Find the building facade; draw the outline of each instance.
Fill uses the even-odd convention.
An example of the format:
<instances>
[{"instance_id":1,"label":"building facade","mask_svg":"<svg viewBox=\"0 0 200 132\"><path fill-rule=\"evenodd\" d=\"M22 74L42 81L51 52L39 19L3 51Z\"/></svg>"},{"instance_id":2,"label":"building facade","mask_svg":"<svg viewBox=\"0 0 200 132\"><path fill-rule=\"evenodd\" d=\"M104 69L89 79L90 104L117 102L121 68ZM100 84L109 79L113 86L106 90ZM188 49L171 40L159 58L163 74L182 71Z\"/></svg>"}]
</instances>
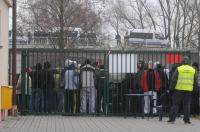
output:
<instances>
[{"instance_id":1,"label":"building facade","mask_svg":"<svg viewBox=\"0 0 200 132\"><path fill-rule=\"evenodd\" d=\"M11 6L11 0L0 0L0 88L3 85L8 85L8 76L9 62L8 64L9 48L8 38L9 28L9 9ZM1 100L0 102L0 122L1 120ZM1 92L0 94L0 99L1 97Z\"/></svg>"},{"instance_id":2,"label":"building facade","mask_svg":"<svg viewBox=\"0 0 200 132\"><path fill-rule=\"evenodd\" d=\"M9 0L0 0L0 57L1 55L0 64L0 85L8 85L8 55L9 47L8 40L9 24L9 8L11 5L11 1Z\"/></svg>"}]
</instances>

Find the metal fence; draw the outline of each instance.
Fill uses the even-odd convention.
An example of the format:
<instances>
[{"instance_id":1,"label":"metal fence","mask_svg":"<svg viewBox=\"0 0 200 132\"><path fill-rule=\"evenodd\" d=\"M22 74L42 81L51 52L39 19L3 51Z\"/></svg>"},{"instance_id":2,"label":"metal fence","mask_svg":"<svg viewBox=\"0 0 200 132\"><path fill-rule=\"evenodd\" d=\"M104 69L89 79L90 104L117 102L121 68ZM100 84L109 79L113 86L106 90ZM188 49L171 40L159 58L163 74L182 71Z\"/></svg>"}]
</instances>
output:
<instances>
[{"instance_id":1,"label":"metal fence","mask_svg":"<svg viewBox=\"0 0 200 132\"><path fill-rule=\"evenodd\" d=\"M84 114L89 115L89 114L102 115L124 115L125 111L129 115L134 115L147 114L150 112L153 114L157 114L157 112L153 110L153 107L162 103L163 107L165 113L169 111L170 99L165 98L164 103L161 99L168 89L171 77L175 68L180 62L183 56L186 55L191 56L189 51L135 51L89 50L78 50L74 49L70 50L40 49L23 49L21 52L21 72L17 84L17 97L18 107L22 114L53 114L80 115ZM128 100L126 98L126 94L133 93L141 94L150 91L154 91L155 95L153 98L137 97L133 97ZM149 88L146 92L143 87L144 82L147 83ZM147 110L148 102L149 99L151 99L150 111ZM150 69L153 71L146 76L143 74ZM147 76L146 82L144 81Z\"/></svg>"},{"instance_id":2,"label":"metal fence","mask_svg":"<svg viewBox=\"0 0 200 132\"><path fill-rule=\"evenodd\" d=\"M36 48L58 48L59 42L59 41L58 37L35 37L31 38L23 37L17 37L17 47L20 48ZM79 37L81 38L75 37L64 37L63 41L66 45L64 46L72 48L73 47L75 48L85 46L90 47L94 47L94 46L98 47L102 46L102 42L101 42L95 37ZM12 39L9 39L9 44L12 45Z\"/></svg>"}]
</instances>

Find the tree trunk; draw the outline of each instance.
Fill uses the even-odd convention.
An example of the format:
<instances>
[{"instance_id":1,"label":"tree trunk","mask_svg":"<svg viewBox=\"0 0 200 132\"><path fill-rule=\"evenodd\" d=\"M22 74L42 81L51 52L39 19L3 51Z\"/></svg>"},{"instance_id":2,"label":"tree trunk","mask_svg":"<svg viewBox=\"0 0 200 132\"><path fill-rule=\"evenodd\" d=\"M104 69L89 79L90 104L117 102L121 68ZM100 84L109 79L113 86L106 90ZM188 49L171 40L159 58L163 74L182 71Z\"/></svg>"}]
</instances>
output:
<instances>
[{"instance_id":1,"label":"tree trunk","mask_svg":"<svg viewBox=\"0 0 200 132\"><path fill-rule=\"evenodd\" d=\"M61 0L60 3L60 34L59 47L60 49L64 49L65 45L64 47L64 13L63 0ZM68 45L67 46L68 48Z\"/></svg>"},{"instance_id":2,"label":"tree trunk","mask_svg":"<svg viewBox=\"0 0 200 132\"><path fill-rule=\"evenodd\" d=\"M162 12L163 21L164 25L164 30L165 34L163 35L165 35L165 39L167 39L167 28L165 16L165 13L163 4L161 0L159 0L160 7Z\"/></svg>"},{"instance_id":3,"label":"tree trunk","mask_svg":"<svg viewBox=\"0 0 200 132\"><path fill-rule=\"evenodd\" d=\"M186 1L185 1L180 5L182 6L183 16L183 25L182 38L182 44L183 48L186 48L187 46L185 43L185 30L186 26L185 28L186 24L185 26L186 22L186 17L187 19L186 12Z\"/></svg>"},{"instance_id":4,"label":"tree trunk","mask_svg":"<svg viewBox=\"0 0 200 132\"><path fill-rule=\"evenodd\" d=\"M171 41L171 17L170 19L171 13L170 4L169 0L166 0L168 13L168 36L170 43Z\"/></svg>"},{"instance_id":5,"label":"tree trunk","mask_svg":"<svg viewBox=\"0 0 200 132\"><path fill-rule=\"evenodd\" d=\"M178 18L180 14L179 7L179 0L176 1L177 6L176 13L175 20L174 24L175 22L174 31L174 39L176 46L176 47L180 47L179 43L178 40L179 42L178 33L178 28L176 27L180 27L178 25Z\"/></svg>"}]
</instances>

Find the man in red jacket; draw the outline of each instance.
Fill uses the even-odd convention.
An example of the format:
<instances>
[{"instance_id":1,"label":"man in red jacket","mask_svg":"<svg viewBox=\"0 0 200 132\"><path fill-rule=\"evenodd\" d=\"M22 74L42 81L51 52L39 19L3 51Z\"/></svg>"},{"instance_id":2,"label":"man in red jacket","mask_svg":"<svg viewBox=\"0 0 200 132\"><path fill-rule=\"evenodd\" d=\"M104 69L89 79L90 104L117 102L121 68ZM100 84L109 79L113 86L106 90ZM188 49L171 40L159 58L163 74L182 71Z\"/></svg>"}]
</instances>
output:
<instances>
[{"instance_id":1,"label":"man in red jacket","mask_svg":"<svg viewBox=\"0 0 200 132\"><path fill-rule=\"evenodd\" d=\"M154 62L150 61L148 63L148 69L143 72L140 80L140 87L144 93L145 94L153 94L153 99L156 99L157 97L157 93L160 89L161 83L160 85L161 81L158 71L154 70L153 67L153 63ZM149 96L145 96L144 99L144 113L147 114L150 112L150 100ZM156 109L153 109L153 113L156 113L157 112ZM155 106L156 105L156 101L152 102L154 103L153 105Z\"/></svg>"}]
</instances>

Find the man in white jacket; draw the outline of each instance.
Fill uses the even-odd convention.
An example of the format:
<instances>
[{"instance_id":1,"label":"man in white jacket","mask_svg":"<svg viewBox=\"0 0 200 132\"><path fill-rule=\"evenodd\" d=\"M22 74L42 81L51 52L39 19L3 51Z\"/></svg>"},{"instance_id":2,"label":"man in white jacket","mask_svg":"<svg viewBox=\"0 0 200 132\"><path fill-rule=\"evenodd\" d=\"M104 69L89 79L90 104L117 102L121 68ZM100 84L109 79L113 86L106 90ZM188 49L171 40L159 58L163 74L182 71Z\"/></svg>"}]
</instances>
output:
<instances>
[{"instance_id":1,"label":"man in white jacket","mask_svg":"<svg viewBox=\"0 0 200 132\"><path fill-rule=\"evenodd\" d=\"M32 69L31 68L27 68L25 75L25 94L24 92L26 101L26 106L28 107L27 110L31 110L32 108L31 109L32 105L31 94L32 82L31 77L29 75L32 71ZM21 111L22 111L22 104L23 106L22 101L22 93L23 95L22 90L22 75L20 75L18 80L17 83L16 87L17 101L18 110Z\"/></svg>"},{"instance_id":2,"label":"man in white jacket","mask_svg":"<svg viewBox=\"0 0 200 132\"><path fill-rule=\"evenodd\" d=\"M96 98L95 79L96 79L95 74L95 69L91 64L90 60L87 59L85 62L85 66L84 64L81 68L80 76L81 80L81 85L82 83L81 88L80 95L81 103L80 112L82 113L86 113L87 111L87 101L89 105L89 113L95 113L95 108L96 102L95 98Z\"/></svg>"}]
</instances>

